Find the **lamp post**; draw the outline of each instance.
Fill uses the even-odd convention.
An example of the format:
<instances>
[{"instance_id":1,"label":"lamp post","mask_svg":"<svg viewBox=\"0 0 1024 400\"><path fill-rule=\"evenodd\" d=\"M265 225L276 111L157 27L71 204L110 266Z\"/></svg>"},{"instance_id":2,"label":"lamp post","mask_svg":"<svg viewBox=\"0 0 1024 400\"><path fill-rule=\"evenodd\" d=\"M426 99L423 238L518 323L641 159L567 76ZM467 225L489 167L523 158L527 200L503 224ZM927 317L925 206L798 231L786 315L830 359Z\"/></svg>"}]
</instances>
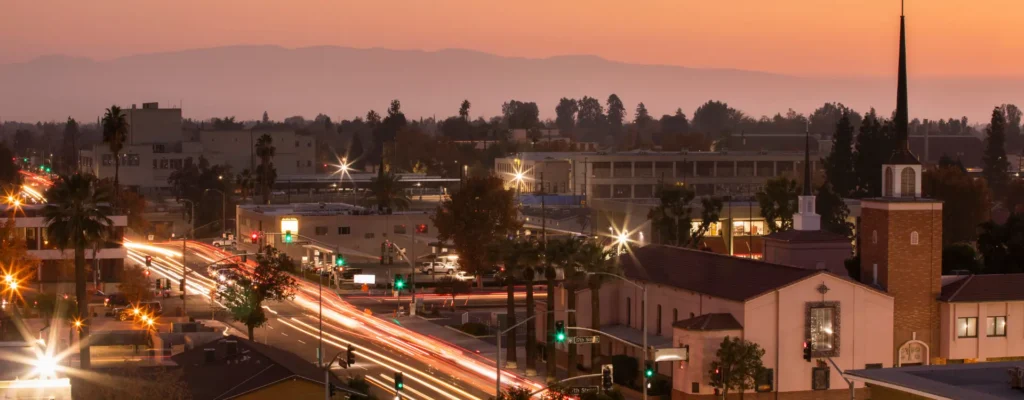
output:
<instances>
[{"instance_id":1,"label":"lamp post","mask_svg":"<svg viewBox=\"0 0 1024 400\"><path fill-rule=\"evenodd\" d=\"M226 204L227 198L226 194L222 191L217 189L209 188L204 190L204 195L210 191L218 192L222 197L222 223L221 227L223 232L225 233L227 232L226 221Z\"/></svg>"},{"instance_id":2,"label":"lamp post","mask_svg":"<svg viewBox=\"0 0 1024 400\"><path fill-rule=\"evenodd\" d=\"M642 290L642 314L643 312L642 321L642 347L643 345L641 365L646 365L648 347L647 340L648 328L646 300L647 300L647 290L646 285L641 285L634 282L621 275L604 272L586 272L585 275L605 275L614 277L622 280ZM648 397L646 386L642 391L642 398L646 400Z\"/></svg>"}]
</instances>

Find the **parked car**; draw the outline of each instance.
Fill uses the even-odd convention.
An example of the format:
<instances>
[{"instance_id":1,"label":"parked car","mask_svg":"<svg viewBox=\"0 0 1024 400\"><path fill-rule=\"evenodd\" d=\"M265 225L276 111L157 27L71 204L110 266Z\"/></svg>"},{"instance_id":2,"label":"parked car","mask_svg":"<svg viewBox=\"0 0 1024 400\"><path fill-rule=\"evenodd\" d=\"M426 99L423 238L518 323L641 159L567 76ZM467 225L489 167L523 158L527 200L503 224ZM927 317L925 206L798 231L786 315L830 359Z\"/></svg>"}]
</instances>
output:
<instances>
[{"instance_id":1,"label":"parked car","mask_svg":"<svg viewBox=\"0 0 1024 400\"><path fill-rule=\"evenodd\" d=\"M121 293L112 293L105 296L104 304L108 307L123 307L128 305L128 301L125 295Z\"/></svg>"},{"instance_id":2,"label":"parked car","mask_svg":"<svg viewBox=\"0 0 1024 400\"><path fill-rule=\"evenodd\" d=\"M142 302L137 305L114 308L112 313L115 318L121 321L126 321L134 318L139 315L145 315L158 316L162 314L162 303L155 301L151 301L149 302Z\"/></svg>"},{"instance_id":3,"label":"parked car","mask_svg":"<svg viewBox=\"0 0 1024 400\"><path fill-rule=\"evenodd\" d=\"M420 269L422 273L439 273L452 274L456 272L458 268L455 264L438 261L426 261L420 263Z\"/></svg>"}]
</instances>

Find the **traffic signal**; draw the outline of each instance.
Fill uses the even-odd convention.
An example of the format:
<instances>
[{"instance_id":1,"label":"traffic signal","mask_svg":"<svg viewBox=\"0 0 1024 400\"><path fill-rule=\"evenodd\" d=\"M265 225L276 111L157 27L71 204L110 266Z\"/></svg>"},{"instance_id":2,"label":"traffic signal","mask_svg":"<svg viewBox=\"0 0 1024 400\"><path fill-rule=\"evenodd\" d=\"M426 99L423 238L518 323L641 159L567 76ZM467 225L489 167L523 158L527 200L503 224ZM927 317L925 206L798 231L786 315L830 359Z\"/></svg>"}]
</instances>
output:
<instances>
[{"instance_id":1,"label":"traffic signal","mask_svg":"<svg viewBox=\"0 0 1024 400\"><path fill-rule=\"evenodd\" d=\"M180 279L179 284L179 291L184 292L185 290L185 281L184 279Z\"/></svg>"},{"instance_id":2,"label":"traffic signal","mask_svg":"<svg viewBox=\"0 0 1024 400\"><path fill-rule=\"evenodd\" d=\"M335 266L339 267L343 267L346 265L346 261L342 255L338 254L336 255L335 256Z\"/></svg>"},{"instance_id":3,"label":"traffic signal","mask_svg":"<svg viewBox=\"0 0 1024 400\"><path fill-rule=\"evenodd\" d=\"M559 343L565 342L567 337L565 327L564 321L555 321L555 341Z\"/></svg>"},{"instance_id":4,"label":"traffic signal","mask_svg":"<svg viewBox=\"0 0 1024 400\"><path fill-rule=\"evenodd\" d=\"M150 275L150 271L148 268L144 270L144 274L147 279Z\"/></svg>"},{"instance_id":5,"label":"traffic signal","mask_svg":"<svg viewBox=\"0 0 1024 400\"><path fill-rule=\"evenodd\" d=\"M395 289L400 290L404 289L405 285L405 279L403 275L401 274L396 274L395 277L394 281L394 285Z\"/></svg>"},{"instance_id":6,"label":"traffic signal","mask_svg":"<svg viewBox=\"0 0 1024 400\"><path fill-rule=\"evenodd\" d=\"M253 244L256 244L258 241L259 236L258 232L254 231L253 231L250 236L252 245Z\"/></svg>"},{"instance_id":7,"label":"traffic signal","mask_svg":"<svg viewBox=\"0 0 1024 400\"><path fill-rule=\"evenodd\" d=\"M150 267L152 263L152 256L148 255L147 255L145 259L145 263L146 267Z\"/></svg>"},{"instance_id":8,"label":"traffic signal","mask_svg":"<svg viewBox=\"0 0 1024 400\"><path fill-rule=\"evenodd\" d=\"M288 244L289 243L293 243L293 236L291 231L289 230L284 233L284 237L283 239L284 243Z\"/></svg>"},{"instance_id":9,"label":"traffic signal","mask_svg":"<svg viewBox=\"0 0 1024 400\"><path fill-rule=\"evenodd\" d=\"M332 398L333 398L336 393L337 387L332 383L330 383L329 386L329 397Z\"/></svg>"},{"instance_id":10,"label":"traffic signal","mask_svg":"<svg viewBox=\"0 0 1024 400\"><path fill-rule=\"evenodd\" d=\"M244 263L242 264L247 263L247 254L242 254L241 257L241 262Z\"/></svg>"},{"instance_id":11,"label":"traffic signal","mask_svg":"<svg viewBox=\"0 0 1024 400\"><path fill-rule=\"evenodd\" d=\"M648 379L652 378L654 375L654 366L652 362L648 361L645 365L644 378Z\"/></svg>"},{"instance_id":12,"label":"traffic signal","mask_svg":"<svg viewBox=\"0 0 1024 400\"><path fill-rule=\"evenodd\" d=\"M805 361L810 362L812 359L812 350L809 342L805 341L804 343L803 341L803 357Z\"/></svg>"},{"instance_id":13,"label":"traffic signal","mask_svg":"<svg viewBox=\"0 0 1024 400\"><path fill-rule=\"evenodd\" d=\"M401 372L395 372L394 375L394 387L396 391L396 392L404 390L403 373Z\"/></svg>"},{"instance_id":14,"label":"traffic signal","mask_svg":"<svg viewBox=\"0 0 1024 400\"><path fill-rule=\"evenodd\" d=\"M607 392L613 389L613 364L607 364L602 366L601 375L601 386L603 390Z\"/></svg>"},{"instance_id":15,"label":"traffic signal","mask_svg":"<svg viewBox=\"0 0 1024 400\"><path fill-rule=\"evenodd\" d=\"M350 367L350 366L354 365L355 361L355 349L353 345L349 344L346 351L346 368Z\"/></svg>"},{"instance_id":16,"label":"traffic signal","mask_svg":"<svg viewBox=\"0 0 1024 400\"><path fill-rule=\"evenodd\" d=\"M716 382L721 383L723 379L721 370L720 368L716 368L713 375L713 381Z\"/></svg>"}]
</instances>

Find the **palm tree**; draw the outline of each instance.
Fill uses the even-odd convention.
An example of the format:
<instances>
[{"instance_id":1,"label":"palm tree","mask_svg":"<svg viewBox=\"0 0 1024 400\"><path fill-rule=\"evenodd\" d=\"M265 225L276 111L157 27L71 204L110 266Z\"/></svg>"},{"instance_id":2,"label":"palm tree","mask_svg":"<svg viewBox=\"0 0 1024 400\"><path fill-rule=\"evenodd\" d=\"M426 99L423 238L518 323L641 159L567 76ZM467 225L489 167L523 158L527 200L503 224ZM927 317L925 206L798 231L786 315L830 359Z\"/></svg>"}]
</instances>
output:
<instances>
[{"instance_id":1,"label":"palm tree","mask_svg":"<svg viewBox=\"0 0 1024 400\"><path fill-rule=\"evenodd\" d=\"M402 187L398 176L391 172L380 172L377 177L374 177L371 181L369 189L364 200L364 204L376 206L380 210L390 209L395 210L407 210L411 204L411 199Z\"/></svg>"},{"instance_id":2,"label":"palm tree","mask_svg":"<svg viewBox=\"0 0 1024 400\"><path fill-rule=\"evenodd\" d=\"M586 281L591 295L591 329L601 332L600 295L600 290L603 284L612 278L605 274L619 275L619 267L615 260L614 252L593 241L589 241L582 245L577 255L580 263L590 275ZM604 357L600 346L594 346L595 350L591 358L591 366L600 365L600 357Z\"/></svg>"},{"instance_id":3,"label":"palm tree","mask_svg":"<svg viewBox=\"0 0 1024 400\"><path fill-rule=\"evenodd\" d=\"M120 154L127 139L129 126L125 115L119 106L113 105L107 109L102 119L103 137L103 142L107 144L113 156L115 170L114 179L114 200L116 201L119 192L119 178Z\"/></svg>"},{"instance_id":4,"label":"palm tree","mask_svg":"<svg viewBox=\"0 0 1024 400\"><path fill-rule=\"evenodd\" d=\"M74 261L76 296L78 303L78 317L83 323L79 335L81 368L88 369L90 364L88 341L88 301L86 289L85 248L104 239L109 233L113 223L109 216L114 212L110 205L111 193L96 181L95 176L79 174L62 176L46 193L46 198L50 200L44 207L43 213L48 239L63 251L71 247L74 252Z\"/></svg>"},{"instance_id":5,"label":"palm tree","mask_svg":"<svg viewBox=\"0 0 1024 400\"><path fill-rule=\"evenodd\" d=\"M236 181L241 191L241 195L243 200L247 198L250 195L255 183L255 178L249 169L244 169L236 176Z\"/></svg>"},{"instance_id":6,"label":"palm tree","mask_svg":"<svg viewBox=\"0 0 1024 400\"><path fill-rule=\"evenodd\" d=\"M557 283L557 269L568 270L574 256L580 247L581 241L573 238L566 238L559 240L550 240L545 244L544 251L545 264L544 275L547 282L547 293L546 348L545 353L547 358L546 381L550 383L556 379L557 358L554 338L555 308L555 291Z\"/></svg>"},{"instance_id":7,"label":"palm tree","mask_svg":"<svg viewBox=\"0 0 1024 400\"><path fill-rule=\"evenodd\" d=\"M263 204L270 204L271 189L276 179L276 172L272 160L276 153L276 148L273 144L273 138L268 134L264 134L259 137L255 146L257 155L260 159L260 164L257 168L256 172L259 181Z\"/></svg>"},{"instance_id":8,"label":"palm tree","mask_svg":"<svg viewBox=\"0 0 1024 400\"><path fill-rule=\"evenodd\" d=\"M537 261L539 256L535 241L514 238L497 242L490 252L492 259L500 260L504 265L501 275L507 288L507 302L506 327L510 327L516 325L514 289L515 278L527 265L531 265ZM516 330L512 329L507 333L506 368L517 368L516 341ZM532 316L532 310L526 311Z\"/></svg>"},{"instance_id":9,"label":"palm tree","mask_svg":"<svg viewBox=\"0 0 1024 400\"><path fill-rule=\"evenodd\" d=\"M526 317L528 321L526 324L526 376L536 376L536 319L530 319L534 316L535 310L533 287L536 276L536 270L537 264L541 257L541 244L532 239L527 239L527 243L520 249L526 253L521 256L521 259L524 263L522 268L523 278L526 285Z\"/></svg>"}]
</instances>

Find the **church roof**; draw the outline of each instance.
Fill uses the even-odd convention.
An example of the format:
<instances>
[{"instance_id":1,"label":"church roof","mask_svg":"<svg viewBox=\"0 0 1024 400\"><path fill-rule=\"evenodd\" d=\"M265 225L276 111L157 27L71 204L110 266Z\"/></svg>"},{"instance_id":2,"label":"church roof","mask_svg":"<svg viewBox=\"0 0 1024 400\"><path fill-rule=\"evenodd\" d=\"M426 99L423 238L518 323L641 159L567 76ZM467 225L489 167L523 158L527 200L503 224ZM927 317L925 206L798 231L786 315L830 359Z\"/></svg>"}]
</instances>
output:
<instances>
[{"instance_id":1,"label":"church roof","mask_svg":"<svg viewBox=\"0 0 1024 400\"><path fill-rule=\"evenodd\" d=\"M943 286L939 300L947 302L977 302L1000 301L1024 301L1024 273L1016 274L1002 274L972 275Z\"/></svg>"},{"instance_id":2,"label":"church roof","mask_svg":"<svg viewBox=\"0 0 1024 400\"><path fill-rule=\"evenodd\" d=\"M823 230L803 231L801 230L792 229L784 231L771 233L765 237L765 239L776 240L788 242L799 242L803 243L818 242L841 242L850 243L850 239L843 235Z\"/></svg>"},{"instance_id":3,"label":"church roof","mask_svg":"<svg viewBox=\"0 0 1024 400\"><path fill-rule=\"evenodd\" d=\"M681 329L693 331L707 331L730 330L739 330L744 329L731 313L713 313L711 314L706 314L675 322L673 326Z\"/></svg>"},{"instance_id":4,"label":"church roof","mask_svg":"<svg viewBox=\"0 0 1024 400\"><path fill-rule=\"evenodd\" d=\"M656 283L730 300L743 301L823 272L816 270L812 270L684 248L660 245L650 245L632 250L632 254L625 254L620 259L624 276L630 279Z\"/></svg>"},{"instance_id":5,"label":"church roof","mask_svg":"<svg viewBox=\"0 0 1024 400\"><path fill-rule=\"evenodd\" d=\"M887 163L887 164L892 165L919 165L921 164L917 157L907 148L901 147L895 150Z\"/></svg>"}]
</instances>

